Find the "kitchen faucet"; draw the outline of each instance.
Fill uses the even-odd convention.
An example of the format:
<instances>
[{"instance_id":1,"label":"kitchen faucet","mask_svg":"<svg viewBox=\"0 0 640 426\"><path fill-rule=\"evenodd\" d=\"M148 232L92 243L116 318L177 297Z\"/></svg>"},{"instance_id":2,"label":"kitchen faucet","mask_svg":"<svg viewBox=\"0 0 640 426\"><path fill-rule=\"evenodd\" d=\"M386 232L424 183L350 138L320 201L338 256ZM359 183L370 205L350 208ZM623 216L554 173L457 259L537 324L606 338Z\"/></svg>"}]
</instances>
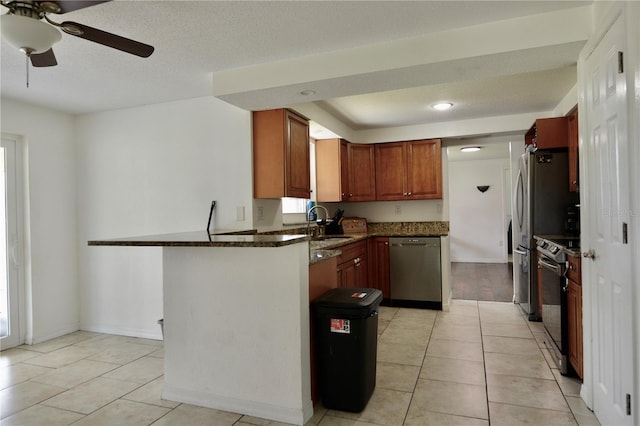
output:
<instances>
[{"instance_id":1,"label":"kitchen faucet","mask_svg":"<svg viewBox=\"0 0 640 426\"><path fill-rule=\"evenodd\" d=\"M329 213L327 209L324 206L320 205L314 205L307 210L307 217L306 215L307 223L307 235L310 235L310 215L313 210L319 208L323 209L325 213L325 218L324 222L326 223L329 218ZM319 227L319 235L323 235L324 231L323 226L325 225L321 225L321 227Z\"/></svg>"}]
</instances>

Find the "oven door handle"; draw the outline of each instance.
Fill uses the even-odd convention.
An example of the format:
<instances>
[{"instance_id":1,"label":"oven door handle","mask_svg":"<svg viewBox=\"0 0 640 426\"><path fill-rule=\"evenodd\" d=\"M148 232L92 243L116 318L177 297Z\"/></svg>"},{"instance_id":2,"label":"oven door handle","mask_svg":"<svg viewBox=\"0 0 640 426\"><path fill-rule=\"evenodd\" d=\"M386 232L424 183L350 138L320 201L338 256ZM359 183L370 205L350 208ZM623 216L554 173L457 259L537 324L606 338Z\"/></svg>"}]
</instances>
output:
<instances>
[{"instance_id":1,"label":"oven door handle","mask_svg":"<svg viewBox=\"0 0 640 426\"><path fill-rule=\"evenodd\" d=\"M538 262L539 265L554 272L557 276L563 276L562 269L559 265L551 263L543 259L539 259Z\"/></svg>"}]
</instances>

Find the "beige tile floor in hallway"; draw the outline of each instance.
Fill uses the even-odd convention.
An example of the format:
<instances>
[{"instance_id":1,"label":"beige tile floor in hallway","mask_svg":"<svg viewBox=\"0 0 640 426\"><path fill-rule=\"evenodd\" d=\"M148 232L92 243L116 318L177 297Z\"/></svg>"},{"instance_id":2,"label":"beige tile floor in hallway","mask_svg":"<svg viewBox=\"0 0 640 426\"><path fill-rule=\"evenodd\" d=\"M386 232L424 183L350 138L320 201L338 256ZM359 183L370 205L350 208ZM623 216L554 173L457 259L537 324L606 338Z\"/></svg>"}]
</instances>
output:
<instances>
[{"instance_id":1,"label":"beige tile floor in hallway","mask_svg":"<svg viewBox=\"0 0 640 426\"><path fill-rule=\"evenodd\" d=\"M563 377L548 361L541 324L525 321L517 306L509 303L454 300L451 312L381 307L379 321L377 386L366 410L356 414L318 408L310 424L343 426L390 425L597 425L597 421L579 397L579 382ZM38 345L20 347L3 351L0 360L0 425L155 425L269 425L277 423L241 415L162 400L163 342L79 331Z\"/></svg>"}]
</instances>

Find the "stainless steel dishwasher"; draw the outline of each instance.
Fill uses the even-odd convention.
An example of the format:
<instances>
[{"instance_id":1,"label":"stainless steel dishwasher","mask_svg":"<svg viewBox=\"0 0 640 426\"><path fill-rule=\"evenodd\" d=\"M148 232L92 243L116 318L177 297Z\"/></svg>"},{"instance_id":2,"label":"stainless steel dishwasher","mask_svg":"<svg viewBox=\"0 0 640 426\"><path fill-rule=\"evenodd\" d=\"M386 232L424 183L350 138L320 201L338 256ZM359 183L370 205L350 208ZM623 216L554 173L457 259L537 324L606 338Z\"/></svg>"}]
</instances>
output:
<instances>
[{"instance_id":1,"label":"stainless steel dishwasher","mask_svg":"<svg viewBox=\"0 0 640 426\"><path fill-rule=\"evenodd\" d=\"M401 306L436 309L442 309L441 270L441 243L439 237L395 237L389 239L390 249L390 289L391 303L395 306Z\"/></svg>"}]
</instances>

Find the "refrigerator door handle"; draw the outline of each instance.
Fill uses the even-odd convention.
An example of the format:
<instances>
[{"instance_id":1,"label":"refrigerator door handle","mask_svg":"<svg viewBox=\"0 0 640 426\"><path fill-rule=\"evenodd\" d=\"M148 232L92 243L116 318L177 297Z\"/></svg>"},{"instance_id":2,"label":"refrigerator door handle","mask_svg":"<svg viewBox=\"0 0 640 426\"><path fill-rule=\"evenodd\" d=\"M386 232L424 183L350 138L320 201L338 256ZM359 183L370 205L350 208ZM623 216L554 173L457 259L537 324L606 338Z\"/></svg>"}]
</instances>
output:
<instances>
[{"instance_id":1,"label":"refrigerator door handle","mask_svg":"<svg viewBox=\"0 0 640 426\"><path fill-rule=\"evenodd\" d=\"M517 249L513 249L513 252L517 254L525 256L526 255L528 254L525 251Z\"/></svg>"},{"instance_id":2,"label":"refrigerator door handle","mask_svg":"<svg viewBox=\"0 0 640 426\"><path fill-rule=\"evenodd\" d=\"M515 188L514 200L516 217L517 217L517 224L521 232L523 228L524 212L524 190L523 173L521 167L518 172Z\"/></svg>"}]
</instances>

